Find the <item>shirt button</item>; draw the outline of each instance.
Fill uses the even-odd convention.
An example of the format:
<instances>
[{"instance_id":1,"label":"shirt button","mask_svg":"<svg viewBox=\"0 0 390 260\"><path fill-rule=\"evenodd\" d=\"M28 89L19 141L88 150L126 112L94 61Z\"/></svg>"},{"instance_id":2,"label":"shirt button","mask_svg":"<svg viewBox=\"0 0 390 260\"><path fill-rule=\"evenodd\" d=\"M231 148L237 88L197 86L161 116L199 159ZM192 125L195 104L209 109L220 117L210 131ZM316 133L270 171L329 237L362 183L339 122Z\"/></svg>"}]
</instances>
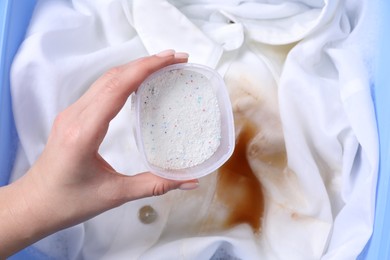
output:
<instances>
[{"instance_id":1,"label":"shirt button","mask_svg":"<svg viewBox=\"0 0 390 260\"><path fill-rule=\"evenodd\" d=\"M150 224L154 222L157 219L158 215L156 211L149 205L146 205L139 209L138 216L140 221L145 224Z\"/></svg>"}]
</instances>

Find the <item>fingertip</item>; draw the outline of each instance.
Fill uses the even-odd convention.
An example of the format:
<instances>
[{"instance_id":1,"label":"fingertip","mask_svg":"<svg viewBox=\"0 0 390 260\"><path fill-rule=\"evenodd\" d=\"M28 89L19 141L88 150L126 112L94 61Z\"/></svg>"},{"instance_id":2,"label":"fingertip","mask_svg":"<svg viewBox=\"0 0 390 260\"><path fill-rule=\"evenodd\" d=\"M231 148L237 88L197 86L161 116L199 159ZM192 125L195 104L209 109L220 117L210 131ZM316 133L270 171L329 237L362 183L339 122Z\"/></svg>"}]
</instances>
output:
<instances>
[{"instance_id":1,"label":"fingertip","mask_svg":"<svg viewBox=\"0 0 390 260\"><path fill-rule=\"evenodd\" d=\"M185 52L176 52L174 55L175 58L178 59L187 59L189 58L189 54Z\"/></svg>"},{"instance_id":2,"label":"fingertip","mask_svg":"<svg viewBox=\"0 0 390 260\"><path fill-rule=\"evenodd\" d=\"M179 185L178 189L183 190L193 190L199 187L199 182L196 178L196 180L192 180L187 182L184 182Z\"/></svg>"},{"instance_id":3,"label":"fingertip","mask_svg":"<svg viewBox=\"0 0 390 260\"><path fill-rule=\"evenodd\" d=\"M189 54L188 53L180 52L179 53L175 53L174 58L174 63L187 63L189 58Z\"/></svg>"},{"instance_id":4,"label":"fingertip","mask_svg":"<svg viewBox=\"0 0 390 260\"><path fill-rule=\"evenodd\" d=\"M173 49L168 49L163 51L162 51L154 55L155 57L167 59L169 60L172 59L171 62L176 63L184 63L188 62L189 54L185 52L177 52Z\"/></svg>"},{"instance_id":5,"label":"fingertip","mask_svg":"<svg viewBox=\"0 0 390 260\"><path fill-rule=\"evenodd\" d=\"M163 58L164 57L175 56L176 54L175 50L171 49L167 49L167 50L162 51L156 54L155 55L155 56Z\"/></svg>"}]
</instances>

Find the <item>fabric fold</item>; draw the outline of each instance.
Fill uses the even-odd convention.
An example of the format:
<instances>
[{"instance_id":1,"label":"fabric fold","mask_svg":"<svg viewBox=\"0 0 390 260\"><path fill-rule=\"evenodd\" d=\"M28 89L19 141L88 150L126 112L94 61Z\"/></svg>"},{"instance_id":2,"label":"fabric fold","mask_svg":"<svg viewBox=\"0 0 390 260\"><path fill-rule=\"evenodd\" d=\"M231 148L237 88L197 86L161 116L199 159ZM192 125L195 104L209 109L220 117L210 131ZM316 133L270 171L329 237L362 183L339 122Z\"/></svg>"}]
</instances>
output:
<instances>
[{"instance_id":1,"label":"fabric fold","mask_svg":"<svg viewBox=\"0 0 390 260\"><path fill-rule=\"evenodd\" d=\"M162 0L144 0L140 1L136 0L129 3L131 12L131 16L130 20L137 32L149 54L154 54L166 49L172 49L189 53L190 55L189 61L206 65L215 68L222 53L222 48L210 39L189 20L175 7L166 1Z\"/></svg>"}]
</instances>

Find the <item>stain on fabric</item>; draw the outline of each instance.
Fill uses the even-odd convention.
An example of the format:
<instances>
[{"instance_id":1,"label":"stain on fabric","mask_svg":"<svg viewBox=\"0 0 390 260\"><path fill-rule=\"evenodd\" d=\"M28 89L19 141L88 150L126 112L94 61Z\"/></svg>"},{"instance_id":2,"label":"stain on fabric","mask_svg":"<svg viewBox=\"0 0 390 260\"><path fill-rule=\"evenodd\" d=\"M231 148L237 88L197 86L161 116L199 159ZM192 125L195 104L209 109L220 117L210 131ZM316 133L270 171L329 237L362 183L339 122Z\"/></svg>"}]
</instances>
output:
<instances>
[{"instance_id":1,"label":"stain on fabric","mask_svg":"<svg viewBox=\"0 0 390 260\"><path fill-rule=\"evenodd\" d=\"M260 181L258 180L251 167L248 160L247 148L250 142L256 133L256 127L250 121L246 122L237 138L234 152L230 159L220 168L219 173L216 194L217 199L227 208L227 216L224 225L225 228L229 228L239 224L246 223L250 225L255 233L260 232L262 218L264 213L264 200L262 188Z\"/></svg>"}]
</instances>

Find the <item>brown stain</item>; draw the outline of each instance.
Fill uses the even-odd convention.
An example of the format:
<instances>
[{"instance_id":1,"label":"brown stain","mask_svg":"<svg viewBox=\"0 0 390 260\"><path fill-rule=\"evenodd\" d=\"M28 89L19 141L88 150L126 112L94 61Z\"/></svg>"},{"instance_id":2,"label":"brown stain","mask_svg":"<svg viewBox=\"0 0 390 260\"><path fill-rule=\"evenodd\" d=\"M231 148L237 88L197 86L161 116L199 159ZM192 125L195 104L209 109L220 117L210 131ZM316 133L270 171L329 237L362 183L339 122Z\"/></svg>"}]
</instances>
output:
<instances>
[{"instance_id":1,"label":"brown stain","mask_svg":"<svg viewBox=\"0 0 390 260\"><path fill-rule=\"evenodd\" d=\"M264 213L264 198L261 184L250 166L248 159L247 148L250 142L256 134L256 128L253 123L246 121L239 135L236 140L236 145L233 154L230 158L219 170L216 194L218 199L227 209L228 214L223 226L226 228L230 228L239 224L246 223L250 225L255 233L260 232L262 218Z\"/></svg>"},{"instance_id":2,"label":"brown stain","mask_svg":"<svg viewBox=\"0 0 390 260\"><path fill-rule=\"evenodd\" d=\"M280 169L284 169L286 167L287 163L287 154L284 146L278 151L266 152L262 152L258 145L252 145L249 151L249 156L251 157L255 157L264 163L272 167Z\"/></svg>"},{"instance_id":3,"label":"brown stain","mask_svg":"<svg viewBox=\"0 0 390 260\"><path fill-rule=\"evenodd\" d=\"M287 155L285 151L284 151L277 153L273 154L260 156L260 159L268 164L273 167L280 168L285 168L287 163Z\"/></svg>"}]
</instances>

